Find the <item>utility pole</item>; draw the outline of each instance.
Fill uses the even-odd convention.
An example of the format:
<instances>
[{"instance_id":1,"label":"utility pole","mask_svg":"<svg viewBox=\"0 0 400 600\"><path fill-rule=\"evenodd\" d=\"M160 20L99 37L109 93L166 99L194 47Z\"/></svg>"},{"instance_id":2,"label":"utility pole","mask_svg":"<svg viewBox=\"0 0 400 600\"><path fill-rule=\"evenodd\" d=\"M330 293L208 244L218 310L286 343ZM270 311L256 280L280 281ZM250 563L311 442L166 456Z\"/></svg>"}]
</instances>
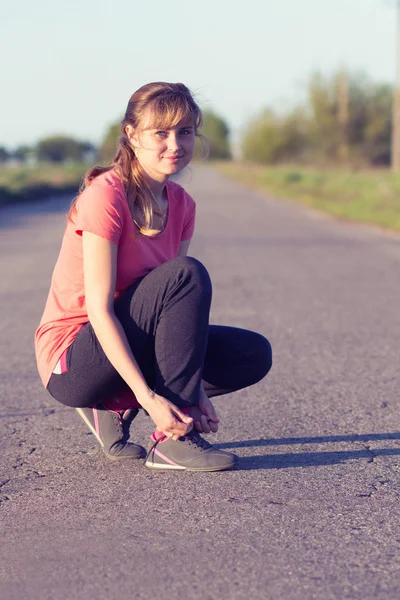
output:
<instances>
[{"instance_id":1,"label":"utility pole","mask_svg":"<svg viewBox=\"0 0 400 600\"><path fill-rule=\"evenodd\" d=\"M392 170L397 172L400 171L400 0L396 0L396 13L397 11L396 20L396 71L395 82L393 88L393 100L392 123L392 141L391 164Z\"/></svg>"},{"instance_id":2,"label":"utility pole","mask_svg":"<svg viewBox=\"0 0 400 600\"><path fill-rule=\"evenodd\" d=\"M338 85L338 116L340 132L339 158L344 162L348 161L349 157L348 131L349 113L349 87L348 74L346 68L342 67L339 74Z\"/></svg>"}]
</instances>

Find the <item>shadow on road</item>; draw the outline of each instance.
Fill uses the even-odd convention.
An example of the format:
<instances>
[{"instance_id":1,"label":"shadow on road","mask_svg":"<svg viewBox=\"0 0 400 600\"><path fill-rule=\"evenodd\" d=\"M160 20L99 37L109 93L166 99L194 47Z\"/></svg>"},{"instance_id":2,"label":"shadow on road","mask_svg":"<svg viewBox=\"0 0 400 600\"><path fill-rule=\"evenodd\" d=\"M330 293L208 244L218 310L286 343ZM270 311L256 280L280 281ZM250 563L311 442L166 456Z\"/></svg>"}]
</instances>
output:
<instances>
[{"instance_id":1,"label":"shadow on road","mask_svg":"<svg viewBox=\"0 0 400 600\"><path fill-rule=\"evenodd\" d=\"M361 450L348 451L292 453L284 454L271 454L259 456L240 457L238 469L243 470L275 469L323 466L337 464L350 460L366 459L370 462L374 462L374 459L381 456L400 456L400 448L387 449Z\"/></svg>"},{"instance_id":2,"label":"shadow on road","mask_svg":"<svg viewBox=\"0 0 400 600\"><path fill-rule=\"evenodd\" d=\"M393 432L391 433L382 433L360 434L328 436L308 437L284 438L279 438L247 440L217 444L213 444L220 449L247 447L274 446L319 443L318 444L329 442L333 443L338 442L362 442L388 440L400 440L400 432Z\"/></svg>"},{"instance_id":3,"label":"shadow on road","mask_svg":"<svg viewBox=\"0 0 400 600\"><path fill-rule=\"evenodd\" d=\"M371 449L367 445L365 449L325 452L311 452L261 455L240 457L238 470L279 469L286 468L311 467L338 464L350 460L366 459L371 463L376 458L382 456L400 456L400 448ZM338 442L362 442L388 440L400 440L400 432L392 432L394 433L376 434L344 435L311 437L264 439L249 440L227 443L215 444L216 448L223 449L288 445L307 444L318 443L318 444Z\"/></svg>"}]
</instances>

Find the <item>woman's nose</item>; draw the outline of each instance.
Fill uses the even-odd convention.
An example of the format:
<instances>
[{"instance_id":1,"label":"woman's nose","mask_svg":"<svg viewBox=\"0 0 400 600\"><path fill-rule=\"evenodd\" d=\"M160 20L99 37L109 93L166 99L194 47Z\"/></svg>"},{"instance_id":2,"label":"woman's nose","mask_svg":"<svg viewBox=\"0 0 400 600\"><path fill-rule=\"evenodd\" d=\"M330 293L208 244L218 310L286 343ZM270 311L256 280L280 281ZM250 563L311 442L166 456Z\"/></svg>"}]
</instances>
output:
<instances>
[{"instance_id":1,"label":"woman's nose","mask_svg":"<svg viewBox=\"0 0 400 600\"><path fill-rule=\"evenodd\" d=\"M175 134L170 134L170 136L168 138L168 149L172 151L176 151L179 150L180 146L180 144L178 138Z\"/></svg>"}]
</instances>

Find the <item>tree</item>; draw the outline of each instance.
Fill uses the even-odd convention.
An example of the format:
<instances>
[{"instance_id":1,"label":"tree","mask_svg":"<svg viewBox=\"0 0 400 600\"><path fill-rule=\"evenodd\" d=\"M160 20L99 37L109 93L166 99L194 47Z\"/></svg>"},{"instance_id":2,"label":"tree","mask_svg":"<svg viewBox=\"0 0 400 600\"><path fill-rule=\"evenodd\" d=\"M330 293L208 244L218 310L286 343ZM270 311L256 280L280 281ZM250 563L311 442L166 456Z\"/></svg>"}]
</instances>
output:
<instances>
[{"instance_id":1,"label":"tree","mask_svg":"<svg viewBox=\"0 0 400 600\"><path fill-rule=\"evenodd\" d=\"M231 154L229 140L229 128L225 121L215 113L207 109L203 114L203 125L200 132L207 140L209 148L209 159L227 159L231 158Z\"/></svg>"},{"instance_id":2,"label":"tree","mask_svg":"<svg viewBox=\"0 0 400 600\"><path fill-rule=\"evenodd\" d=\"M113 159L116 153L118 143L121 133L121 129L120 120L110 125L99 149L99 154L100 160L104 163L110 163Z\"/></svg>"},{"instance_id":3,"label":"tree","mask_svg":"<svg viewBox=\"0 0 400 600\"><path fill-rule=\"evenodd\" d=\"M273 111L266 109L250 123L243 141L243 157L248 160L268 164L272 164L290 160L298 160L319 163L320 161L356 165L388 165L390 161L391 146L392 100L392 89L390 85L373 84L361 73L350 74L342 70L332 76L326 78L317 73L311 77L308 90L308 100L304 107L300 106L282 117L276 115Z\"/></svg>"},{"instance_id":4,"label":"tree","mask_svg":"<svg viewBox=\"0 0 400 600\"><path fill-rule=\"evenodd\" d=\"M97 160L98 158L98 150L96 146L90 142L84 141L85 142L80 142L81 160L81 161L88 162L92 162Z\"/></svg>"},{"instance_id":5,"label":"tree","mask_svg":"<svg viewBox=\"0 0 400 600\"><path fill-rule=\"evenodd\" d=\"M67 136L52 136L39 141L36 147L36 152L38 160L60 163L68 161L81 162L86 159L89 151L94 152L94 146L88 142L83 142Z\"/></svg>"},{"instance_id":6,"label":"tree","mask_svg":"<svg viewBox=\"0 0 400 600\"><path fill-rule=\"evenodd\" d=\"M10 154L8 150L5 147L1 146L0 147L0 163L5 163L10 158Z\"/></svg>"},{"instance_id":7,"label":"tree","mask_svg":"<svg viewBox=\"0 0 400 600\"><path fill-rule=\"evenodd\" d=\"M309 88L310 132L310 139L315 157L319 155L331 161L352 162L375 164L388 164L390 159L390 132L392 115L391 108L391 86L372 84L363 73L353 73L346 76L346 97L347 106L343 107L341 93L343 72L339 72L329 79L317 74L312 77ZM344 108L346 115L345 124L341 118Z\"/></svg>"},{"instance_id":8,"label":"tree","mask_svg":"<svg viewBox=\"0 0 400 600\"><path fill-rule=\"evenodd\" d=\"M22 145L18 147L17 147L13 153L14 158L18 161L24 163L28 161L28 160L32 155L34 151L34 149L26 145Z\"/></svg>"},{"instance_id":9,"label":"tree","mask_svg":"<svg viewBox=\"0 0 400 600\"><path fill-rule=\"evenodd\" d=\"M297 159L305 153L308 147L307 132L307 119L303 110L299 108L294 110L285 117L278 117L271 109L266 109L248 125L242 144L243 159L263 164L275 164L279 162Z\"/></svg>"},{"instance_id":10,"label":"tree","mask_svg":"<svg viewBox=\"0 0 400 600\"><path fill-rule=\"evenodd\" d=\"M275 113L269 109L264 109L260 116L257 117L247 126L245 135L243 139L242 148L243 159L262 164L271 164L277 161L278 148L280 143L280 139Z\"/></svg>"},{"instance_id":11,"label":"tree","mask_svg":"<svg viewBox=\"0 0 400 600\"><path fill-rule=\"evenodd\" d=\"M317 73L312 76L309 84L308 93L308 104L310 115L309 140L312 151L316 154L321 155L329 160L334 160L338 157L339 151L342 141L342 132L339 126L338 109L337 77L326 79Z\"/></svg>"},{"instance_id":12,"label":"tree","mask_svg":"<svg viewBox=\"0 0 400 600\"><path fill-rule=\"evenodd\" d=\"M372 165L389 165L391 158L391 142L392 120L392 104L393 90L391 85L374 85L369 92L367 106L367 116L364 134L363 155Z\"/></svg>"}]
</instances>

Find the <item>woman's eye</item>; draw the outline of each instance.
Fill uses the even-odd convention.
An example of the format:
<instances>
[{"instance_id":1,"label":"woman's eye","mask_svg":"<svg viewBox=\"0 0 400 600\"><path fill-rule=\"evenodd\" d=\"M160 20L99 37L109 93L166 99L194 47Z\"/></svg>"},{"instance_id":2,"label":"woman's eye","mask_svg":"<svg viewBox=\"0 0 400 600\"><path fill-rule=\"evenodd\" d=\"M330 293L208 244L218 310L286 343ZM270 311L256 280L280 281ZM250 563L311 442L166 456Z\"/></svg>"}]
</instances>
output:
<instances>
[{"instance_id":1,"label":"woman's eye","mask_svg":"<svg viewBox=\"0 0 400 600\"><path fill-rule=\"evenodd\" d=\"M186 129L184 129L180 131L181 135L190 135L191 131L192 130Z\"/></svg>"},{"instance_id":2,"label":"woman's eye","mask_svg":"<svg viewBox=\"0 0 400 600\"><path fill-rule=\"evenodd\" d=\"M157 130L156 135L163 138L164 137L168 134L167 133L166 131L158 131Z\"/></svg>"}]
</instances>

